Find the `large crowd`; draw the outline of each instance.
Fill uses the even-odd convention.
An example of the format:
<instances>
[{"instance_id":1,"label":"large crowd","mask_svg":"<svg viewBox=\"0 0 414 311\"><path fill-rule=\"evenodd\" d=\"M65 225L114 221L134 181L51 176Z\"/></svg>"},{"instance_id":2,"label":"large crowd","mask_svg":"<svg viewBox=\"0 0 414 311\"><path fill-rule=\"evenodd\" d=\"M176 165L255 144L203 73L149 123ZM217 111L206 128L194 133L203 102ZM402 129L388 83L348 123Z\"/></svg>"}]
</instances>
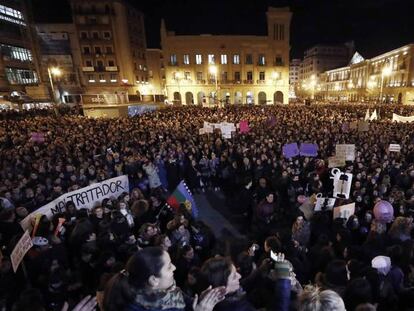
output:
<instances>
[{"instance_id":1,"label":"large crowd","mask_svg":"<svg viewBox=\"0 0 414 311\"><path fill-rule=\"evenodd\" d=\"M52 112L2 114L0 125L0 310L113 310L194 310L198 311L225 310L359 310L414 311L414 244L413 237L414 195L414 133L412 123L391 123L392 112L405 116L414 115L414 108L405 106L376 106L380 118L369 123L369 131L360 131L349 126L354 121L363 120L368 107L364 105L277 106L227 107L228 108L173 107L130 118L102 119L87 118L69 111L57 116ZM73 202L66 202L65 209L49 218L42 216L31 234L33 245L15 273L9 256L24 232L19 222L34 211L64 194L121 175L128 175L130 189L117 197L111 197L88 209L77 209ZM184 204L173 210L165 201L181 181L185 180L192 193L208 196L220 192L225 195L225 208L243 220L243 239L226 232L219 237L202 219L195 218ZM315 194L332 197L333 185L327 159L335 154L335 144L356 144L355 161L347 161L341 170L353 174L349 199L337 199L335 206L355 202L355 213L348 218L333 218L331 210L305 212L304 205L313 208ZM198 135L204 121L213 123L228 122L236 124L243 120L249 121L250 132L236 132L226 140L217 129L209 134ZM293 142L318 144L318 156L285 158L282 154L282 146ZM385 222L372 211L382 199L393 206L393 218ZM400 144L401 152L389 152L389 144ZM31 133L43 133L43 141L33 141Z\"/></svg>"}]
</instances>

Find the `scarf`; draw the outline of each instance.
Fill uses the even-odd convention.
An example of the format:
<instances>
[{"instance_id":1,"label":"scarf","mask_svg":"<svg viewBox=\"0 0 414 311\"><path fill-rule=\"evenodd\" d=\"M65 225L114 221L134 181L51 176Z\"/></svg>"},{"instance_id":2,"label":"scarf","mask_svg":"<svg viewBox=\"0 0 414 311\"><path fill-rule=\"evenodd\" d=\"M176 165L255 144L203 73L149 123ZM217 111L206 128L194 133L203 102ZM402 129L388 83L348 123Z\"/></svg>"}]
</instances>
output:
<instances>
[{"instance_id":1,"label":"scarf","mask_svg":"<svg viewBox=\"0 0 414 311\"><path fill-rule=\"evenodd\" d=\"M138 291L135 299L135 303L141 306L146 309L161 309L161 310L174 308L179 309L184 309L186 305L185 304L184 297L182 292L180 288L173 284L170 288L163 290L158 290L144 289Z\"/></svg>"}]
</instances>

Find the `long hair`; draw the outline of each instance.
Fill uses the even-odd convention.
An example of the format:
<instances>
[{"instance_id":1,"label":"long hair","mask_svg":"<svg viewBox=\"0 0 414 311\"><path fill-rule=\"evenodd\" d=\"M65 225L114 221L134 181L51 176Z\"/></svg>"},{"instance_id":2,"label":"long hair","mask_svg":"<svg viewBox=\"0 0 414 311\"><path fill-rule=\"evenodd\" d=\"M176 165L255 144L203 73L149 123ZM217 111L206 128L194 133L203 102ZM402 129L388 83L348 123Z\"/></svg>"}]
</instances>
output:
<instances>
[{"instance_id":1,"label":"long hair","mask_svg":"<svg viewBox=\"0 0 414 311\"><path fill-rule=\"evenodd\" d=\"M160 277L160 271L164 264L162 258L164 251L159 247L147 247L135 253L128 261L125 269L113 276L106 285L103 303L105 311L120 311L125 309L127 305L133 302L136 294L137 290L144 288L148 284L148 280L150 276Z\"/></svg>"}]
</instances>

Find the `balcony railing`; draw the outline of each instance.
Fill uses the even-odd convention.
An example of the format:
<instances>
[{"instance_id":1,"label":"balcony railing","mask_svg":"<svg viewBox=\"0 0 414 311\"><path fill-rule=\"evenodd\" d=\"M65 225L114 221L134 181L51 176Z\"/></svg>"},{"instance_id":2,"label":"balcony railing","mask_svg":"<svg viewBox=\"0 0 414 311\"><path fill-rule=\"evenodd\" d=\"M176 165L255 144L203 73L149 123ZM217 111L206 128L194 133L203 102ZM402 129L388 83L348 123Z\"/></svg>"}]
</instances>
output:
<instances>
[{"instance_id":1,"label":"balcony railing","mask_svg":"<svg viewBox=\"0 0 414 311\"><path fill-rule=\"evenodd\" d=\"M244 80L243 83L246 84L253 84L253 80Z\"/></svg>"},{"instance_id":2,"label":"balcony railing","mask_svg":"<svg viewBox=\"0 0 414 311\"><path fill-rule=\"evenodd\" d=\"M178 62L168 62L168 65L171 66L178 66Z\"/></svg>"},{"instance_id":3,"label":"balcony railing","mask_svg":"<svg viewBox=\"0 0 414 311\"><path fill-rule=\"evenodd\" d=\"M106 66L105 69L107 71L118 71L118 67L116 66Z\"/></svg>"},{"instance_id":4,"label":"balcony railing","mask_svg":"<svg viewBox=\"0 0 414 311\"><path fill-rule=\"evenodd\" d=\"M95 71L95 68L92 66L84 66L86 67L82 67L82 71L85 72L91 72Z\"/></svg>"},{"instance_id":5,"label":"balcony railing","mask_svg":"<svg viewBox=\"0 0 414 311\"><path fill-rule=\"evenodd\" d=\"M266 80L262 79L264 80L257 80L256 83L259 84L265 84L266 82Z\"/></svg>"}]
</instances>

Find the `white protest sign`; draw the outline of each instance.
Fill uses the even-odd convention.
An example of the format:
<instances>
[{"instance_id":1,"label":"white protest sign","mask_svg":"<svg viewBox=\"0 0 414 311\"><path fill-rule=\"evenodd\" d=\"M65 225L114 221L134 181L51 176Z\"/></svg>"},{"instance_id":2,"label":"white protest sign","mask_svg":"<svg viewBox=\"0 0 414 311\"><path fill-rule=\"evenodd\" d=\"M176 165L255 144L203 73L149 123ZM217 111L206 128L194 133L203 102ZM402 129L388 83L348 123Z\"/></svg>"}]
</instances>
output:
<instances>
[{"instance_id":1,"label":"white protest sign","mask_svg":"<svg viewBox=\"0 0 414 311\"><path fill-rule=\"evenodd\" d=\"M370 117L370 114L369 107L366 112L364 120L367 121L368 121Z\"/></svg>"},{"instance_id":2,"label":"white protest sign","mask_svg":"<svg viewBox=\"0 0 414 311\"><path fill-rule=\"evenodd\" d=\"M350 219L348 218L355 213L355 203L352 203L348 204L336 207L333 210L333 219L340 218L345 218L346 220Z\"/></svg>"},{"instance_id":3,"label":"white protest sign","mask_svg":"<svg viewBox=\"0 0 414 311\"><path fill-rule=\"evenodd\" d=\"M100 203L104 198L117 197L124 192L129 192L129 183L127 174L113 178L97 183L88 186L62 195L53 201L41 207L30 214L20 222L21 227L26 230L31 226L31 220L38 214L46 215L50 219L53 215L64 211L65 209L66 202L71 201L74 203L77 209L85 208L92 209L96 203Z\"/></svg>"},{"instance_id":4,"label":"white protest sign","mask_svg":"<svg viewBox=\"0 0 414 311\"><path fill-rule=\"evenodd\" d=\"M347 161L354 161L355 159L355 145L353 144L337 144L336 147L336 157L340 159L344 158Z\"/></svg>"},{"instance_id":5,"label":"white protest sign","mask_svg":"<svg viewBox=\"0 0 414 311\"><path fill-rule=\"evenodd\" d=\"M328 158L328 167L331 168L338 167L342 167L346 165L345 158L346 157L333 156Z\"/></svg>"},{"instance_id":6,"label":"white protest sign","mask_svg":"<svg viewBox=\"0 0 414 311\"><path fill-rule=\"evenodd\" d=\"M319 192L316 196L316 201L314 211L319 211L332 210L336 200L335 198L328 198L322 197L322 194L320 193Z\"/></svg>"},{"instance_id":7,"label":"white protest sign","mask_svg":"<svg viewBox=\"0 0 414 311\"><path fill-rule=\"evenodd\" d=\"M204 128L200 128L199 131L199 135L204 135L205 133L205 129Z\"/></svg>"},{"instance_id":8,"label":"white protest sign","mask_svg":"<svg viewBox=\"0 0 414 311\"><path fill-rule=\"evenodd\" d=\"M398 144L390 144L389 147L389 152L400 152L401 150L401 146Z\"/></svg>"},{"instance_id":9,"label":"white protest sign","mask_svg":"<svg viewBox=\"0 0 414 311\"><path fill-rule=\"evenodd\" d=\"M372 114L369 119L371 121L379 119L378 118L376 110L376 108Z\"/></svg>"},{"instance_id":10,"label":"white protest sign","mask_svg":"<svg viewBox=\"0 0 414 311\"><path fill-rule=\"evenodd\" d=\"M414 116L411 116L407 117L398 115L394 113L393 114L392 121L399 122L404 122L402 123L409 122L413 122L414 120Z\"/></svg>"},{"instance_id":11,"label":"white protest sign","mask_svg":"<svg viewBox=\"0 0 414 311\"><path fill-rule=\"evenodd\" d=\"M333 182L334 188L333 193L333 197L336 198L342 198L349 199L349 195L350 193L353 175L350 173L345 173L341 172L338 168L334 168L331 173L334 176L330 177L334 180Z\"/></svg>"},{"instance_id":12,"label":"white protest sign","mask_svg":"<svg viewBox=\"0 0 414 311\"><path fill-rule=\"evenodd\" d=\"M12 263L13 271L16 272L18 267L23 259L28 250L33 246L33 244L30 236L28 231L26 230L25 232L16 245L11 254L10 258Z\"/></svg>"}]
</instances>

